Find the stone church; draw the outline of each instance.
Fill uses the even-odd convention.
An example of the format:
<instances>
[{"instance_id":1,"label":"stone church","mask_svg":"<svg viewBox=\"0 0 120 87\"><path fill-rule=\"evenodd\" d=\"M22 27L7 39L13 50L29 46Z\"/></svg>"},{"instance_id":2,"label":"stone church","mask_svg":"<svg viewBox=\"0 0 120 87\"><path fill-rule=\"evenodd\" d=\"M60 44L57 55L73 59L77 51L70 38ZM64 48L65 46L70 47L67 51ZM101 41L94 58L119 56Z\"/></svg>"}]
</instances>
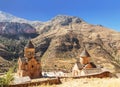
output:
<instances>
[{"instance_id":1,"label":"stone church","mask_svg":"<svg viewBox=\"0 0 120 87\"><path fill-rule=\"evenodd\" d=\"M97 72L97 73L101 71L101 70L97 68L95 64L92 62L91 63L90 56L90 55L86 49L84 49L80 55L80 59L79 57L78 59L73 67L72 72L73 76L83 75L84 72L88 72L92 73Z\"/></svg>"},{"instance_id":2,"label":"stone church","mask_svg":"<svg viewBox=\"0 0 120 87\"><path fill-rule=\"evenodd\" d=\"M29 41L25 47L24 50L24 57L19 57L18 62L18 68L17 73L19 77L29 76L31 78L37 78L42 76L41 62L40 61L39 57L36 56L35 52L35 48L31 41Z\"/></svg>"}]
</instances>

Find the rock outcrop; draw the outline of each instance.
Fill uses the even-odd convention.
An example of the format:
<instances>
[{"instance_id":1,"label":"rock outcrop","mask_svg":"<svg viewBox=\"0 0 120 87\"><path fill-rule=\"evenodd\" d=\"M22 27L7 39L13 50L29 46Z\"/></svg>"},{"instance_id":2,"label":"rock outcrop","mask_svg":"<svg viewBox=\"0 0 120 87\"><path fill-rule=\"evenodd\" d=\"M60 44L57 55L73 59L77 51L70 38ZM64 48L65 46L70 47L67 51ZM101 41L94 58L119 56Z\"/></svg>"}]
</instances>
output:
<instances>
[{"instance_id":1,"label":"rock outcrop","mask_svg":"<svg viewBox=\"0 0 120 87\"><path fill-rule=\"evenodd\" d=\"M28 37L32 37L33 34L33 36L38 34L36 34L36 29L30 25L25 23L9 22L0 22L0 35L8 37L10 36L14 36L12 37L13 39L15 35L15 37L25 36Z\"/></svg>"}]
</instances>

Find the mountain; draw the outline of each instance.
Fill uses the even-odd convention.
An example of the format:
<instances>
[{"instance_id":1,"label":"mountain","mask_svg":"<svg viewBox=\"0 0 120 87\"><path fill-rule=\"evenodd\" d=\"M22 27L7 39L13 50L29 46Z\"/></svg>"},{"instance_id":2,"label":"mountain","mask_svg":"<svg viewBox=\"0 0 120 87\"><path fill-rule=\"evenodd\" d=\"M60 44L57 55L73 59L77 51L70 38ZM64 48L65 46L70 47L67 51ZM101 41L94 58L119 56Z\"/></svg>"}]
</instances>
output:
<instances>
[{"instance_id":1,"label":"mountain","mask_svg":"<svg viewBox=\"0 0 120 87\"><path fill-rule=\"evenodd\" d=\"M30 33L31 32L35 31L37 35L33 38L32 37L32 41L36 48L36 54L40 56L42 63L43 70L48 70L59 69L65 71L71 71L71 69L76 60L79 56L82 50L85 48L87 49L91 56L91 61L94 61L95 63L96 64L109 69L114 72L120 72L119 70L120 66L120 58L119 60L120 54L120 33L113 30L105 27L101 25L96 25L90 24L86 22L82 19L77 17L64 15L59 15L46 22L42 23L36 22L38 23L31 24L33 23L26 24L28 23L22 23L18 21L17 22L13 22L14 17L8 20L6 15L6 19L8 21L1 21L1 28L0 26L1 31L0 32L7 33L9 32L9 34L13 35L15 31L16 32L17 32L15 36L19 35L18 32L19 30L19 33L23 33L23 31L28 32L30 29ZM23 55L23 51L24 47L29 39L28 38L14 39L12 38L14 37L7 37L0 35L0 41L1 45L0 49L3 51L0 51L1 54L6 53L4 54L9 53L5 56L0 54L0 56L7 60L15 59L19 56ZM4 32L4 28L7 31L5 32ZM7 27L4 25L8 24Z\"/></svg>"},{"instance_id":2,"label":"mountain","mask_svg":"<svg viewBox=\"0 0 120 87\"><path fill-rule=\"evenodd\" d=\"M43 23L43 25L37 25L36 28L39 34L41 34L45 32L48 32L50 30L55 30L59 28L59 26L67 26L65 25L69 26L70 23L79 23L83 21L83 20L77 17L64 15L59 15L55 17L48 21ZM55 27L58 26L57 28Z\"/></svg>"},{"instance_id":3,"label":"mountain","mask_svg":"<svg viewBox=\"0 0 120 87\"><path fill-rule=\"evenodd\" d=\"M0 12L0 22L12 22L25 23L36 25L34 24L42 24L42 22L38 21L32 21L21 18L14 16L11 14L1 11Z\"/></svg>"},{"instance_id":4,"label":"mountain","mask_svg":"<svg viewBox=\"0 0 120 87\"><path fill-rule=\"evenodd\" d=\"M109 29L101 25L93 25L88 23L81 19L77 17L60 15L47 22L42 26L39 27L37 31L38 31L40 35L33 39L33 41L36 47L36 52L42 57L43 65L45 69L52 69L56 68L53 66L57 66L58 69L63 69L71 70L71 68L73 65L75 61L75 58L78 58L81 52L85 47L91 55L92 58L90 59L92 60L98 65L100 65L109 69L112 71L116 71L120 65L118 59L119 61L120 47L120 33L117 32L111 29Z\"/></svg>"},{"instance_id":5,"label":"mountain","mask_svg":"<svg viewBox=\"0 0 120 87\"><path fill-rule=\"evenodd\" d=\"M28 22L28 20L16 17L8 13L0 11L0 22L15 22L24 23Z\"/></svg>"}]
</instances>

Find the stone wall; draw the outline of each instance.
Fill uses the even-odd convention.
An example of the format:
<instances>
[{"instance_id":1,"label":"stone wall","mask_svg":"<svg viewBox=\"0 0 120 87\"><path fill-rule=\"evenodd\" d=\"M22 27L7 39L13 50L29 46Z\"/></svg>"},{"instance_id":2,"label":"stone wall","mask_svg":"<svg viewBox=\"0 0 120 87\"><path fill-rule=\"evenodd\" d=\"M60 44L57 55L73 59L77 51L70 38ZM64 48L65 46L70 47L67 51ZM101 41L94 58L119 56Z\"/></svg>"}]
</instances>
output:
<instances>
[{"instance_id":1,"label":"stone wall","mask_svg":"<svg viewBox=\"0 0 120 87\"><path fill-rule=\"evenodd\" d=\"M56 84L60 84L61 82L59 78L52 78L50 79L36 82L25 83L23 84L10 85L8 86L10 87L29 87L30 85L30 87L34 86L38 86L44 84L51 84L49 85Z\"/></svg>"},{"instance_id":2,"label":"stone wall","mask_svg":"<svg viewBox=\"0 0 120 87\"><path fill-rule=\"evenodd\" d=\"M100 73L96 74L98 73L90 75L78 76L74 76L70 77L66 76L67 77L63 76L65 77L60 77L61 79L64 78L71 78L75 79L80 78L102 78L111 77L111 73L109 71L105 71Z\"/></svg>"},{"instance_id":3,"label":"stone wall","mask_svg":"<svg viewBox=\"0 0 120 87\"><path fill-rule=\"evenodd\" d=\"M97 74L89 75L77 77L72 77L75 78L103 78L110 77L110 75L111 73L107 71Z\"/></svg>"},{"instance_id":4,"label":"stone wall","mask_svg":"<svg viewBox=\"0 0 120 87\"><path fill-rule=\"evenodd\" d=\"M97 74L98 72L98 74L102 72L101 68L91 68L89 69L84 69L81 71L81 75L86 75L93 74Z\"/></svg>"}]
</instances>

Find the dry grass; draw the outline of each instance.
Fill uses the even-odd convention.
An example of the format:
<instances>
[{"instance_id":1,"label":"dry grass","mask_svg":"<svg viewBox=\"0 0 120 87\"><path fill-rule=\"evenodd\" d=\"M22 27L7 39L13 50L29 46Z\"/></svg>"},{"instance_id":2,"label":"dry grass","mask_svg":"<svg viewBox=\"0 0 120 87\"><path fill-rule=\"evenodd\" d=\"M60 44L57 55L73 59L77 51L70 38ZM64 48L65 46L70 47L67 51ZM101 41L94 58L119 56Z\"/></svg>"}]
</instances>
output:
<instances>
[{"instance_id":1,"label":"dry grass","mask_svg":"<svg viewBox=\"0 0 120 87\"><path fill-rule=\"evenodd\" d=\"M59 85L46 85L36 86L39 87L120 87L120 77L119 79L113 78L102 78L104 79L96 78L83 78L81 79L75 79L63 80L63 83Z\"/></svg>"},{"instance_id":2,"label":"dry grass","mask_svg":"<svg viewBox=\"0 0 120 87\"><path fill-rule=\"evenodd\" d=\"M84 87L120 87L120 79L112 78L106 78L102 79L98 78L89 78L91 79L87 78L83 78L85 79L77 79L65 82L63 84L56 86L59 87L81 87L79 86Z\"/></svg>"},{"instance_id":3,"label":"dry grass","mask_svg":"<svg viewBox=\"0 0 120 87\"><path fill-rule=\"evenodd\" d=\"M55 85L48 85L50 84L44 85L44 84L40 86L29 86L32 87L58 87Z\"/></svg>"},{"instance_id":4,"label":"dry grass","mask_svg":"<svg viewBox=\"0 0 120 87\"><path fill-rule=\"evenodd\" d=\"M42 60L42 65L43 71L47 71L54 70L55 71L57 69L61 71L63 70L64 71L70 71L72 69L73 65L74 64L76 60L72 58L70 59L65 59L63 58L59 59L53 58L49 60L45 59L47 60ZM56 64L56 68L55 66ZM52 62L51 63L51 61L52 61Z\"/></svg>"}]
</instances>

